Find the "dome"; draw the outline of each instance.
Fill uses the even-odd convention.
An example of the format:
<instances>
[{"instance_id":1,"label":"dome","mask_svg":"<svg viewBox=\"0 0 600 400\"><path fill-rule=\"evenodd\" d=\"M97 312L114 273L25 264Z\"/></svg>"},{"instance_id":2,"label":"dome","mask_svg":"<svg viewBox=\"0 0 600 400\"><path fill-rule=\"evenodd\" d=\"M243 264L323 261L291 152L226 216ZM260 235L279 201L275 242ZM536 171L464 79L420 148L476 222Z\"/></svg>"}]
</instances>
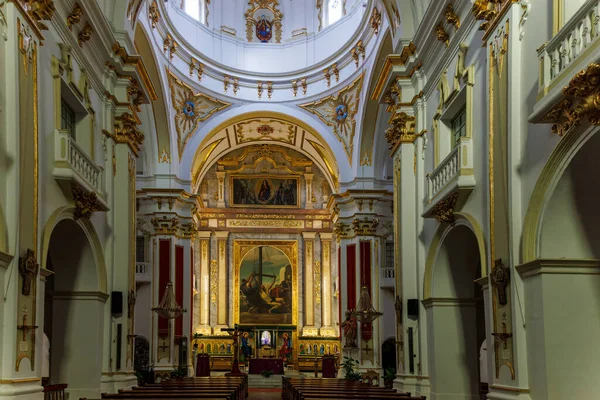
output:
<instances>
[{"instance_id":1,"label":"dome","mask_svg":"<svg viewBox=\"0 0 600 400\"><path fill-rule=\"evenodd\" d=\"M185 0L166 3L168 28L175 31L187 48L201 59L210 60L222 68L257 74L289 74L322 65L340 53L357 37L366 25L365 13L367 0L332 0L304 1L282 0L227 0L215 2L208 7L210 0Z\"/></svg>"}]
</instances>

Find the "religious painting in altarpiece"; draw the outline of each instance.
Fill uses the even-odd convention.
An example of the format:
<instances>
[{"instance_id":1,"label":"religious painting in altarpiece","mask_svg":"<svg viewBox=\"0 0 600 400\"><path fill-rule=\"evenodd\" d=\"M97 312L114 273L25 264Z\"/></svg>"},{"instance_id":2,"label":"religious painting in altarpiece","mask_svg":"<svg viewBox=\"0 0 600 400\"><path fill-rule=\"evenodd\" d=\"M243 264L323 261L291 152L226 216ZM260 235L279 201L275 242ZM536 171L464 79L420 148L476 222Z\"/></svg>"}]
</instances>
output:
<instances>
[{"instance_id":1,"label":"religious painting in altarpiece","mask_svg":"<svg viewBox=\"0 0 600 400\"><path fill-rule=\"evenodd\" d=\"M236 207L275 207L279 208L284 207L299 207L299 178L295 176L262 175L256 176L240 175L231 177L231 189L232 199L231 206Z\"/></svg>"},{"instance_id":2,"label":"religious painting in altarpiece","mask_svg":"<svg viewBox=\"0 0 600 400\"><path fill-rule=\"evenodd\" d=\"M295 325L297 312L297 241L258 241L236 240L234 244L234 263L235 267L234 280L234 287L240 290L234 290L234 322L241 325Z\"/></svg>"}]
</instances>

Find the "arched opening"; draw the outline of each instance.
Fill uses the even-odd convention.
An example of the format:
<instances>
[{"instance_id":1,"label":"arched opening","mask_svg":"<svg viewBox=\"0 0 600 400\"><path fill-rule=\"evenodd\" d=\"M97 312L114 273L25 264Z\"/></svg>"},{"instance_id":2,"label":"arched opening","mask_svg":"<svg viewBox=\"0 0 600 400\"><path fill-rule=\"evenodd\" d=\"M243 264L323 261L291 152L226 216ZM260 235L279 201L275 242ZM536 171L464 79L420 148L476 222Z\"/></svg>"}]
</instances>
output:
<instances>
[{"instance_id":1,"label":"arched opening","mask_svg":"<svg viewBox=\"0 0 600 400\"><path fill-rule=\"evenodd\" d=\"M600 366L600 360L590 346L600 334L600 303L600 214L597 205L600 200L600 189L589 180L600 172L600 160L597 155L600 150L600 136L595 129L582 132L573 131L563 138L552 156L554 163L549 162L540 177L532 197L529 213L540 212L539 221L538 230L533 236L538 248L531 249L531 240L525 250L527 263L516 268L523 279L527 344L528 349L546 348L554 343L562 343L552 351L553 360L559 360L551 363L539 358L535 352L529 351L528 368L536 373L530 375L529 382L533 398L593 398L600 388L596 372ZM534 199L543 199L541 210L535 210ZM555 187L542 185L544 180L557 182ZM568 386L554 385L558 380L572 383Z\"/></svg>"},{"instance_id":2,"label":"arched opening","mask_svg":"<svg viewBox=\"0 0 600 400\"><path fill-rule=\"evenodd\" d=\"M86 233L76 221L69 219L62 219L54 228L50 236L45 267L55 273L46 280L46 294L44 306L44 333L48 339L50 351L48 380L50 384L67 383L68 387L67 391L71 398L91 397L100 397L100 391L103 359L104 306L108 296L99 290L100 285L94 253Z\"/></svg>"},{"instance_id":3,"label":"arched opening","mask_svg":"<svg viewBox=\"0 0 600 400\"><path fill-rule=\"evenodd\" d=\"M434 398L479 398L481 389L480 381L479 358L480 348L485 339L485 325L483 295L481 288L474 281L481 276L481 270L479 244L474 232L466 225L459 225L449 229L443 238L434 263L430 298L424 301L428 328L428 351L430 374L432 385L431 393Z\"/></svg>"},{"instance_id":4,"label":"arched opening","mask_svg":"<svg viewBox=\"0 0 600 400\"><path fill-rule=\"evenodd\" d=\"M396 341L393 337L388 339L383 342L381 347L382 361L382 367L384 372L390 369L396 370Z\"/></svg>"}]
</instances>

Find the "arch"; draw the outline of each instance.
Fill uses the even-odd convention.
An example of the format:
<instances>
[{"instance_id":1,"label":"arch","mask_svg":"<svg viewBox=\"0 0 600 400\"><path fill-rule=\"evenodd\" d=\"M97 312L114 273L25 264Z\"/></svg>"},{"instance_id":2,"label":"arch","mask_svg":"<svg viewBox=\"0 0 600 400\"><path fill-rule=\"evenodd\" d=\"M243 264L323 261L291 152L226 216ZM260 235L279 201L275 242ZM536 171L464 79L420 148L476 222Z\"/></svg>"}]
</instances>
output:
<instances>
[{"instance_id":1,"label":"arch","mask_svg":"<svg viewBox=\"0 0 600 400\"><path fill-rule=\"evenodd\" d=\"M75 207L71 206L63 206L55 210L51 215L47 221L42 234L41 263L41 268L46 268L52 233L57 225L64 220L72 220L79 225L85 234L91 248L95 263L95 267L97 275L98 291L107 294L107 273L103 249L99 238L92 223L87 219L81 218L75 221L74 214Z\"/></svg>"},{"instance_id":2,"label":"arch","mask_svg":"<svg viewBox=\"0 0 600 400\"><path fill-rule=\"evenodd\" d=\"M583 146L594 134L597 130L597 127L587 129L576 127L561 139L551 154L542 171L536 183L530 199L525 218L522 239L522 262L525 263L532 261L540 257L540 245L544 213L565 171L575 156Z\"/></svg>"},{"instance_id":3,"label":"arch","mask_svg":"<svg viewBox=\"0 0 600 400\"><path fill-rule=\"evenodd\" d=\"M218 135L222 133L228 127L240 122L259 119L277 119L297 126L316 138L315 142L315 151L320 154L310 157L322 159L325 165L320 166L331 176L333 184L338 179L350 179L350 166L340 142L333 138L330 128L322 125L322 129L315 129L308 121L310 117L297 110L284 106L273 104L270 110L264 110L264 105L255 104L226 111L210 119L201 130L208 133L203 135L198 131L193 135L185 149L182 157L179 172L180 176L188 175L187 179L196 181L201 169L205 169L211 164L209 158L250 144L270 143L292 148L303 154L307 153L302 148L305 144L301 137L297 137L296 142L290 145L279 141L252 141L241 144L230 143L229 139L222 142L227 144L228 148L212 155L206 153L210 148L210 153L217 148ZM327 140L318 132L327 131L333 142ZM336 183L331 186L336 188Z\"/></svg>"},{"instance_id":4,"label":"arch","mask_svg":"<svg viewBox=\"0 0 600 400\"><path fill-rule=\"evenodd\" d=\"M487 276L487 256L485 238L482 228L474 217L466 213L454 213L456 222L454 227L446 223L439 225L430 244L429 251L427 256L424 276L423 297L423 301L432 298L432 287L435 263L440 250L443 244L444 240L455 226L464 226L470 229L475 236L479 250L481 270L481 276Z\"/></svg>"}]
</instances>

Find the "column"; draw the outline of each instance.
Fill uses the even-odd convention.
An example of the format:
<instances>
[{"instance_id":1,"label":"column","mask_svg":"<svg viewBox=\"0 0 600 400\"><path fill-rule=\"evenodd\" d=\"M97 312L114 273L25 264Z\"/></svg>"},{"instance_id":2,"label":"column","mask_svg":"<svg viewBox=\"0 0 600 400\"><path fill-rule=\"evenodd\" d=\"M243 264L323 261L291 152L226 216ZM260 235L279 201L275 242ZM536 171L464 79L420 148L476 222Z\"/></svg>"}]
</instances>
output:
<instances>
[{"instance_id":1,"label":"column","mask_svg":"<svg viewBox=\"0 0 600 400\"><path fill-rule=\"evenodd\" d=\"M217 325L214 329L214 334L218 334L222 331L220 330L228 328L228 310L227 306L229 277L227 271L227 245L229 232L225 231L215 232L217 240L217 258L218 272L217 295Z\"/></svg>"},{"instance_id":2,"label":"column","mask_svg":"<svg viewBox=\"0 0 600 400\"><path fill-rule=\"evenodd\" d=\"M217 192L218 198L217 207L220 208L224 208L225 206L225 185L226 171L217 171L216 173L218 180L218 188Z\"/></svg>"},{"instance_id":3,"label":"column","mask_svg":"<svg viewBox=\"0 0 600 400\"><path fill-rule=\"evenodd\" d=\"M318 331L314 323L314 287L313 266L314 248L316 233L312 232L303 232L304 246L304 304L304 326L302 332L302 336L317 336Z\"/></svg>"},{"instance_id":4,"label":"column","mask_svg":"<svg viewBox=\"0 0 600 400\"><path fill-rule=\"evenodd\" d=\"M315 174L309 173L305 173L304 175L305 181L305 185L306 189L305 191L306 195L305 208L313 208L314 205L313 200L312 183L313 175Z\"/></svg>"},{"instance_id":5,"label":"column","mask_svg":"<svg viewBox=\"0 0 600 400\"><path fill-rule=\"evenodd\" d=\"M321 245L321 257L322 255L321 272L322 283L321 286L322 294L321 307L322 305L321 321L320 336L328 337L332 337L336 336L336 330L332 323L332 280L331 267L332 233L320 233Z\"/></svg>"},{"instance_id":6,"label":"column","mask_svg":"<svg viewBox=\"0 0 600 400\"><path fill-rule=\"evenodd\" d=\"M200 325L196 330L197 332L206 335L212 334L209 320L210 314L210 264L209 255L211 231L198 231L197 252L194 258L197 259L200 265L199 290L199 295Z\"/></svg>"}]
</instances>

